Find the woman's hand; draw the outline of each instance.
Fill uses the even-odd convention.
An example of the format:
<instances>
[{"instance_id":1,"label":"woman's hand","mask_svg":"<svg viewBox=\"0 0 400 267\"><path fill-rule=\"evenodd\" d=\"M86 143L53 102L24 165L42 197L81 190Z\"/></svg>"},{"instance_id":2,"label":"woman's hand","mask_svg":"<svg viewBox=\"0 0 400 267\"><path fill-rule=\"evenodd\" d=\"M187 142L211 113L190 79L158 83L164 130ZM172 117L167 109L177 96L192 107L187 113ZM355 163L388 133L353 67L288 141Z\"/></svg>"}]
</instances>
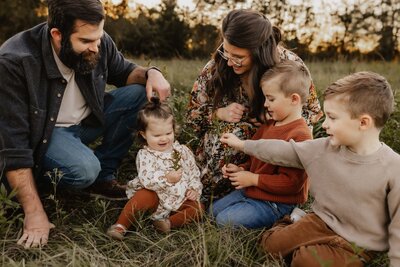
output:
<instances>
[{"instance_id":1,"label":"woman's hand","mask_svg":"<svg viewBox=\"0 0 400 267\"><path fill-rule=\"evenodd\" d=\"M239 122L244 114L245 108L243 105L236 103L232 103L227 106L226 107L217 109L216 113L216 117L221 120L223 121L230 122Z\"/></svg>"}]
</instances>

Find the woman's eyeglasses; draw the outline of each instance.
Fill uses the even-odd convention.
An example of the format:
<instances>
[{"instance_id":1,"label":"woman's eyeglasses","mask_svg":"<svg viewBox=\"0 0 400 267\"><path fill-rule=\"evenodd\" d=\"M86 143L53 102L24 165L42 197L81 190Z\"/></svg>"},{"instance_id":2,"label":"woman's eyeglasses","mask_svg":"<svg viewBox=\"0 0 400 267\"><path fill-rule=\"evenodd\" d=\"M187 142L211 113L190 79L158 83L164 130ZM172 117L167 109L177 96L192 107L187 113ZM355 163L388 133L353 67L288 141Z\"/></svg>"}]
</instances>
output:
<instances>
[{"instance_id":1,"label":"woman's eyeglasses","mask_svg":"<svg viewBox=\"0 0 400 267\"><path fill-rule=\"evenodd\" d=\"M224 53L226 52L222 51L223 47L223 43L221 43L221 44L217 49L217 51L222 58L227 61L230 60L235 66L240 67L241 67L243 62L248 56L242 57L241 58L237 57L231 57Z\"/></svg>"}]
</instances>

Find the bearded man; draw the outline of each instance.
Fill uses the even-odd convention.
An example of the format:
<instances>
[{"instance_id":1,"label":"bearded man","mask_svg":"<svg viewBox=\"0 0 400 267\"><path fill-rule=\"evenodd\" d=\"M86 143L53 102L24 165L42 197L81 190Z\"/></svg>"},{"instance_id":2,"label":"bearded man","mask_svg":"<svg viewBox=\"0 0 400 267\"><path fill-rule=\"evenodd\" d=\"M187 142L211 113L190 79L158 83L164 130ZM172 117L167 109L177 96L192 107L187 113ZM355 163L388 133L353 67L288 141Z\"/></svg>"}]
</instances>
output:
<instances>
[{"instance_id":1,"label":"bearded man","mask_svg":"<svg viewBox=\"0 0 400 267\"><path fill-rule=\"evenodd\" d=\"M128 61L117 49L109 35L103 31L105 17L103 6L99 0L48 0L49 13L47 22L20 33L7 40L0 48L0 172L2 181L17 192L17 198L23 208L25 217L23 233L18 242L27 248L46 244L50 230L53 226L49 221L40 199L36 184L42 182L50 182L45 173L57 171L55 178L60 188L67 188L78 191L84 190L113 199L126 197L125 186L118 183L115 174L122 159L127 153L132 143L132 132L135 128L137 112L153 93L157 92L163 101L170 93L170 85L156 67L144 68ZM98 138L102 136L102 142L94 151L86 146ZM108 93L105 92L106 84L111 84L118 88Z\"/></svg>"}]
</instances>

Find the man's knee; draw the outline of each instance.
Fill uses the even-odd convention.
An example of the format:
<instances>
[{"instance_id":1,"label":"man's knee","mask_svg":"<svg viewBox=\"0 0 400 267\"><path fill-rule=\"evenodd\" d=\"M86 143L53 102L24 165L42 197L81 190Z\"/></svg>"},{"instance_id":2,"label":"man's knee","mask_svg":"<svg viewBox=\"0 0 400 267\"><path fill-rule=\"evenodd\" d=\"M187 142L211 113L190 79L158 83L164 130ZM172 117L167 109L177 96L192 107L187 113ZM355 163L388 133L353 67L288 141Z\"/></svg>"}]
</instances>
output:
<instances>
[{"instance_id":1,"label":"man's knee","mask_svg":"<svg viewBox=\"0 0 400 267\"><path fill-rule=\"evenodd\" d=\"M85 161L78 162L74 165L69 167L69 172L64 174L65 178L61 177L60 181L62 185L73 188L78 189L82 189L86 188L95 182L101 170L101 166L99 161L96 157L92 157L94 158L83 160Z\"/></svg>"}]
</instances>

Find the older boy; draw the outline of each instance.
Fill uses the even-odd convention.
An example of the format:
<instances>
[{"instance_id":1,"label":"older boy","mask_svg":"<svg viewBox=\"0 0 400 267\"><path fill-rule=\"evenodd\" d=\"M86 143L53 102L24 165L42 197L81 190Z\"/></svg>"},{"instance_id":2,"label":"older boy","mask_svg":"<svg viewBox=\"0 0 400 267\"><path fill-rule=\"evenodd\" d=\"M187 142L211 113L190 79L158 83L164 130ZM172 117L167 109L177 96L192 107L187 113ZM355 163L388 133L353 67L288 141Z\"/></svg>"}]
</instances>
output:
<instances>
[{"instance_id":1,"label":"older boy","mask_svg":"<svg viewBox=\"0 0 400 267\"><path fill-rule=\"evenodd\" d=\"M307 200L308 190L308 181L304 170L300 169L277 166L263 162L255 157L250 157L247 162L238 166L233 163L223 167L222 172L225 177L229 178L232 184L238 189L212 204L212 214L219 226L231 225L235 227L242 226L249 228L271 227L276 221L292 211L296 204L303 203ZM265 124L260 127L251 140L266 139L274 139L304 141L312 138L311 132L302 116L302 108L306 101L311 83L311 78L308 70L299 62L287 60L276 65L262 76L260 84L265 98L264 106L270 118Z\"/></svg>"},{"instance_id":2,"label":"older boy","mask_svg":"<svg viewBox=\"0 0 400 267\"><path fill-rule=\"evenodd\" d=\"M263 234L262 247L273 255L292 256L291 266L318 266L328 263L332 266L361 266L372 259L374 255L373 251L388 251L391 266L400 266L400 178L400 156L379 140L379 134L393 110L394 102L392 90L385 78L377 74L369 72L360 72L345 77L330 85L325 92L324 110L327 115L323 125L329 137L299 143L274 140L241 141L231 134L225 134L221 141L258 158L264 161L279 165L304 168L310 178L310 190L314 198L313 213L307 215L295 223L286 225L282 223Z\"/></svg>"}]
</instances>

